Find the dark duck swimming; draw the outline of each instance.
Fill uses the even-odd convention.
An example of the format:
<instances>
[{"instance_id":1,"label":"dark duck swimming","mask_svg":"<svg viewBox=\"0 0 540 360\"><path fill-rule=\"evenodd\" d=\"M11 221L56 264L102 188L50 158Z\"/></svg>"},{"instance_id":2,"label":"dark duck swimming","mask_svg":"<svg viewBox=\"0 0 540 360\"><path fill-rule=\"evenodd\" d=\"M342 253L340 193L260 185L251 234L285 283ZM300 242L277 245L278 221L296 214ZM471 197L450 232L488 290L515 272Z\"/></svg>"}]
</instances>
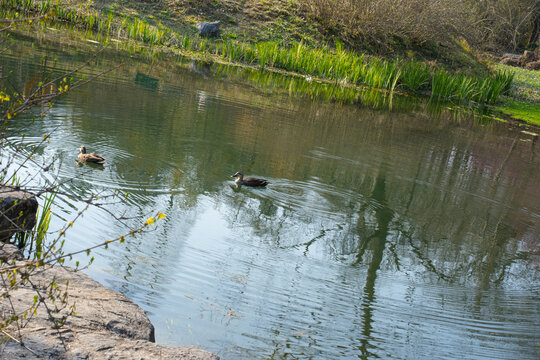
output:
<instances>
[{"instance_id":1,"label":"dark duck swimming","mask_svg":"<svg viewBox=\"0 0 540 360\"><path fill-rule=\"evenodd\" d=\"M235 174L231 176L231 178L235 178L235 183L238 185L242 185L254 187L264 187L269 184L269 181L264 179L257 178L251 177L244 177L244 175L240 172L236 172Z\"/></svg>"}]
</instances>

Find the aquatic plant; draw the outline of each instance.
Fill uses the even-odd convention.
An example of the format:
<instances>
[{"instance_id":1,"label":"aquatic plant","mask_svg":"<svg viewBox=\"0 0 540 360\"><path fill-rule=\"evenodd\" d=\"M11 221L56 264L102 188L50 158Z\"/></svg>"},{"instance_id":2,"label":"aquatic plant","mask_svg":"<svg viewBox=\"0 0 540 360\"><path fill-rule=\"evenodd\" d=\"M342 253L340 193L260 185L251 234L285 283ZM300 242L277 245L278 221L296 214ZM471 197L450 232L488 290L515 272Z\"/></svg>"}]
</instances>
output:
<instances>
[{"instance_id":1,"label":"aquatic plant","mask_svg":"<svg viewBox=\"0 0 540 360\"><path fill-rule=\"evenodd\" d=\"M450 100L456 95L456 91L458 83L458 79L457 77L442 70L437 70L433 75L431 81L431 97L440 100Z\"/></svg>"},{"instance_id":2,"label":"aquatic plant","mask_svg":"<svg viewBox=\"0 0 540 360\"><path fill-rule=\"evenodd\" d=\"M52 193L46 196L42 208L37 210L36 217L38 220L32 230L24 232L18 232L14 237L14 243L21 249L29 246L28 253L33 255L35 259L41 259L43 250L45 238L48 231L51 219L51 208L56 194Z\"/></svg>"},{"instance_id":3,"label":"aquatic plant","mask_svg":"<svg viewBox=\"0 0 540 360\"><path fill-rule=\"evenodd\" d=\"M402 70L400 81L401 84L404 89L414 92L427 88L429 86L431 78L429 67L427 65L414 60L409 60L403 65Z\"/></svg>"},{"instance_id":4,"label":"aquatic plant","mask_svg":"<svg viewBox=\"0 0 540 360\"><path fill-rule=\"evenodd\" d=\"M497 70L494 76L495 80L498 82L502 82L502 93L504 94L508 94L511 88L513 81L514 81L515 73L510 71L501 70Z\"/></svg>"},{"instance_id":5,"label":"aquatic plant","mask_svg":"<svg viewBox=\"0 0 540 360\"><path fill-rule=\"evenodd\" d=\"M473 96L473 100L480 103L492 103L496 101L504 89L506 83L502 79L498 79L494 77L487 77L479 81L476 90L476 92Z\"/></svg>"}]
</instances>

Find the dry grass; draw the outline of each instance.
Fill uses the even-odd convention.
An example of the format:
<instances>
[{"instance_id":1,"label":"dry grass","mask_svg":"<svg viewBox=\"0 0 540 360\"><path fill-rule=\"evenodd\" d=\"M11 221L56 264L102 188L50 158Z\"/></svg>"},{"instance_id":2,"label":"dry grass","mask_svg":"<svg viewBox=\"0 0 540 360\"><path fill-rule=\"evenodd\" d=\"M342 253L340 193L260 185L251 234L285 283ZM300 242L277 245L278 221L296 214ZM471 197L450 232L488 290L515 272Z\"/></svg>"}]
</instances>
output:
<instances>
[{"instance_id":1,"label":"dry grass","mask_svg":"<svg viewBox=\"0 0 540 360\"><path fill-rule=\"evenodd\" d=\"M287 0L218 0L164 0L163 2L167 8L172 10L178 18L184 19L192 24L202 21L221 21L223 32L232 36L254 41L281 40L287 43L291 41L303 39L313 43L319 42L323 37L310 22L306 22L295 1Z\"/></svg>"},{"instance_id":2,"label":"dry grass","mask_svg":"<svg viewBox=\"0 0 540 360\"><path fill-rule=\"evenodd\" d=\"M439 41L448 42L459 33L459 29L466 27L472 11L469 1L465 0L346 0L339 1L328 0L298 0L302 5L330 32L342 37L350 43L366 43L382 49L394 46L397 42L404 42L406 46L412 44L421 45L429 41Z\"/></svg>"},{"instance_id":3,"label":"dry grass","mask_svg":"<svg viewBox=\"0 0 540 360\"><path fill-rule=\"evenodd\" d=\"M409 47L422 46L428 42L448 45L454 43L456 39L462 38L479 47L510 51L527 44L535 16L540 10L540 3L536 0L488 1L450 0L298 0L299 4L316 19L327 32L343 39L353 45L369 45L383 51L402 46Z\"/></svg>"}]
</instances>

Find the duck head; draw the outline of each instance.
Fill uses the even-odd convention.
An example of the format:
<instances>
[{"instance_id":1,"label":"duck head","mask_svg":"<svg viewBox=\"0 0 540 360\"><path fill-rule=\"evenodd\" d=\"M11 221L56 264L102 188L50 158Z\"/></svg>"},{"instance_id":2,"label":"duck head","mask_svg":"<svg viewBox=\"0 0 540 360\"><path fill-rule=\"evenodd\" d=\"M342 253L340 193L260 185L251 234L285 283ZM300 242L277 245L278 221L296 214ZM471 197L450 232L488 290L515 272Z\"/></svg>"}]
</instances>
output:
<instances>
[{"instance_id":1,"label":"duck head","mask_svg":"<svg viewBox=\"0 0 540 360\"><path fill-rule=\"evenodd\" d=\"M235 174L230 177L232 178L236 178L238 177L241 181L243 178L243 174L240 172L236 172Z\"/></svg>"}]
</instances>

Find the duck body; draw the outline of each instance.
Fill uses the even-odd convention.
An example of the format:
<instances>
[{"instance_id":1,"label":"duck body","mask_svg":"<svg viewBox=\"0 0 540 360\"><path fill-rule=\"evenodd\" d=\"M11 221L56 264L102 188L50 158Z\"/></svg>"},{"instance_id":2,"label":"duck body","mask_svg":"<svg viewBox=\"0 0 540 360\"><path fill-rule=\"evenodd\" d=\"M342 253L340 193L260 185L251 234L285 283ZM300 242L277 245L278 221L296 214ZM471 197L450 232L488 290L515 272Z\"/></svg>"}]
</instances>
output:
<instances>
[{"instance_id":1,"label":"duck body","mask_svg":"<svg viewBox=\"0 0 540 360\"><path fill-rule=\"evenodd\" d=\"M238 172L233 175L230 177L235 178L235 183L238 185L242 185L254 187L264 187L269 184L269 181L263 179L251 177L246 177L244 178L243 174L240 172Z\"/></svg>"},{"instance_id":2,"label":"duck body","mask_svg":"<svg viewBox=\"0 0 540 360\"><path fill-rule=\"evenodd\" d=\"M104 164L106 160L105 159L105 158L95 153L87 153L86 150L85 146L82 146L77 149L80 153L79 152L78 158L80 162L87 163Z\"/></svg>"}]
</instances>

